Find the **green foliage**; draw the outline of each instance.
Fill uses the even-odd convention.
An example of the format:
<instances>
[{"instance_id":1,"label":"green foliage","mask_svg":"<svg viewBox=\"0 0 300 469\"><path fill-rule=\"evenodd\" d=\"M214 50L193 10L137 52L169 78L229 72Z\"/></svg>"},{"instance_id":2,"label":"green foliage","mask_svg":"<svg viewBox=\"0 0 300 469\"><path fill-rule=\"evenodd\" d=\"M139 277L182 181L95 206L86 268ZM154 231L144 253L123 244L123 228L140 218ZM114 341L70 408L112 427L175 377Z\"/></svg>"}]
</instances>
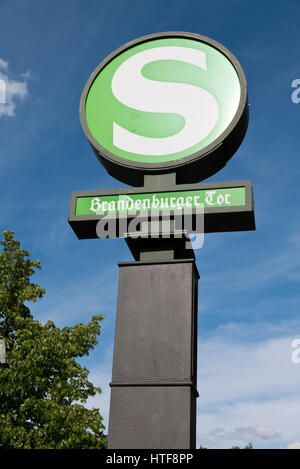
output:
<instances>
[{"instance_id":1,"label":"green foliage","mask_svg":"<svg viewBox=\"0 0 300 469\"><path fill-rule=\"evenodd\" d=\"M106 437L103 433L104 426L98 409L89 410L83 405L89 396L93 396L102 391L87 380L89 371L77 363L75 358L88 355L97 343L96 337L100 332L101 315L95 316L87 325L81 324L60 329L50 320L44 325L33 319L28 307L23 303L31 301L35 302L44 295L45 290L30 281L30 277L40 268L40 262L29 260L29 252L20 248L20 243L14 239L13 232L5 231L1 243L3 249L0 255L0 337L5 339L8 367L0 369L0 448L57 449L79 449L102 448L106 447Z\"/></svg>"},{"instance_id":2,"label":"green foliage","mask_svg":"<svg viewBox=\"0 0 300 469\"><path fill-rule=\"evenodd\" d=\"M244 449L253 449L253 446L251 442L249 442L245 447ZM241 449L241 448L237 446L234 446L230 449Z\"/></svg>"},{"instance_id":3,"label":"green foliage","mask_svg":"<svg viewBox=\"0 0 300 469\"><path fill-rule=\"evenodd\" d=\"M253 446L251 442L249 442L248 445L246 445L244 449L253 449Z\"/></svg>"}]
</instances>

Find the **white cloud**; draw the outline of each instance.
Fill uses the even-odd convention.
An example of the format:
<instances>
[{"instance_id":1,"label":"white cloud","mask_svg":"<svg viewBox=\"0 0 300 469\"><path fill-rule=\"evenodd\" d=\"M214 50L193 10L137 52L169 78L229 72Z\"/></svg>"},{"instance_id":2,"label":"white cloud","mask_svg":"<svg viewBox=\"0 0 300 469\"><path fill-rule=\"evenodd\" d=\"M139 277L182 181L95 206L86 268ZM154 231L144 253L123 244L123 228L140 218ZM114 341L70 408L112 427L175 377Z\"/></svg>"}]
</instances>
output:
<instances>
[{"instance_id":1,"label":"white cloud","mask_svg":"<svg viewBox=\"0 0 300 469\"><path fill-rule=\"evenodd\" d=\"M27 71L26 72L22 74L22 78L26 81L31 80L39 80L39 76L33 73L33 72L29 70Z\"/></svg>"},{"instance_id":2,"label":"white cloud","mask_svg":"<svg viewBox=\"0 0 300 469\"><path fill-rule=\"evenodd\" d=\"M0 58L0 69L4 70L8 70L8 62L3 60L3 59Z\"/></svg>"},{"instance_id":3,"label":"white cloud","mask_svg":"<svg viewBox=\"0 0 300 469\"><path fill-rule=\"evenodd\" d=\"M242 448L250 442L257 448L285 448L297 445L299 440L300 401L299 391L300 379L300 365L293 364L291 360L291 344L294 337L282 337L257 343L237 343L219 338L215 330L213 339L200 340L199 345L198 371L197 428L197 447L201 446L209 448L230 448L236 445ZM109 344L106 352L99 349L99 364L91 369L90 379L96 385L102 388L103 394L88 400L88 407L98 407L103 416L107 432L110 394L109 383L111 379L113 343ZM247 329L244 325L243 329L246 335ZM263 326L257 324L258 329Z\"/></svg>"},{"instance_id":4,"label":"white cloud","mask_svg":"<svg viewBox=\"0 0 300 469\"><path fill-rule=\"evenodd\" d=\"M252 425L254 426L242 427L237 427L232 431L228 431L221 427L215 428L209 431L209 433L201 435L201 439L210 447L223 446L226 448L229 448L236 445L237 443L243 446L247 443L251 442L252 444L264 440L278 440L282 435L275 429L271 427L260 425Z\"/></svg>"},{"instance_id":5,"label":"white cloud","mask_svg":"<svg viewBox=\"0 0 300 469\"><path fill-rule=\"evenodd\" d=\"M105 432L107 435L108 429L109 416L110 400L110 389L109 383L111 380L111 371L110 366L108 370L104 364L103 370L99 369L100 370L93 372L92 370L89 376L89 380L95 385L101 387L102 392L94 397L88 398L87 402L86 407L90 409L95 408L99 409L100 413L103 418L103 423L105 426Z\"/></svg>"},{"instance_id":6,"label":"white cloud","mask_svg":"<svg viewBox=\"0 0 300 469\"><path fill-rule=\"evenodd\" d=\"M294 441L294 442L288 445L287 445L286 449L300 449L300 442L296 441Z\"/></svg>"},{"instance_id":7,"label":"white cloud","mask_svg":"<svg viewBox=\"0 0 300 469\"><path fill-rule=\"evenodd\" d=\"M19 100L23 100L28 93L27 82L30 72L22 75L23 81L18 81L12 78L9 70L9 66L8 62L0 58L0 117L4 116L11 117L15 115L16 103Z\"/></svg>"},{"instance_id":8,"label":"white cloud","mask_svg":"<svg viewBox=\"0 0 300 469\"><path fill-rule=\"evenodd\" d=\"M277 439L282 435L273 428L266 426L260 425L256 425L251 427L240 427L236 428L233 432L228 435L231 438L241 440L250 441L254 441L272 439Z\"/></svg>"},{"instance_id":9,"label":"white cloud","mask_svg":"<svg viewBox=\"0 0 300 469\"><path fill-rule=\"evenodd\" d=\"M247 342L247 329L244 325L242 329L245 335L245 343L240 343L241 333L238 343L230 339L226 341L215 330L213 339L200 340L199 344L198 373L198 445L210 448L229 448L236 444L241 447L250 442L261 448L276 448L285 447L290 441L299 441L300 399L299 395L300 375L300 365L293 364L291 358L292 351L291 344L294 338L299 336L299 331L295 331L295 336L282 337L257 343ZM257 324L257 331L264 325ZM253 337L253 330L249 333Z\"/></svg>"},{"instance_id":10,"label":"white cloud","mask_svg":"<svg viewBox=\"0 0 300 469\"><path fill-rule=\"evenodd\" d=\"M284 396L288 393L297 393L300 385L300 365L294 365L291 359L293 350L290 345L297 335L295 330L295 336L268 340L258 343L247 343L247 336L245 336L245 343L225 341L219 337L212 339L200 340L198 347L199 351L198 383L199 391L202 395L202 405L209 404L213 401L218 402L240 399L266 399Z\"/></svg>"}]
</instances>

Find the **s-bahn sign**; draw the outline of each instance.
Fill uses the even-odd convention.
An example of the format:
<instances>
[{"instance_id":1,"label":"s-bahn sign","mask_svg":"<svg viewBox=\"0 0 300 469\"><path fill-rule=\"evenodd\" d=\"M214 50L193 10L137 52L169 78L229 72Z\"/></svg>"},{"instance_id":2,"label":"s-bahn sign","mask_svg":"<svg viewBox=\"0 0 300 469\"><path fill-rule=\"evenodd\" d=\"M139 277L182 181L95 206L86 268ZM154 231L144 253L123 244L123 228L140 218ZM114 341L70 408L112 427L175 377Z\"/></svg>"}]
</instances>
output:
<instances>
[{"instance_id":1,"label":"s-bahn sign","mask_svg":"<svg viewBox=\"0 0 300 469\"><path fill-rule=\"evenodd\" d=\"M132 187L71 192L69 223L79 239L124 238L136 262L121 263L112 383L108 448L194 448L196 431L197 363L197 308L198 276L194 250L203 246L204 232L255 230L252 181L200 182L221 170L240 146L247 130L248 120L247 85L242 68L231 52L215 41L196 34L181 32L166 32L142 37L122 46L99 64L86 83L80 99L80 119L84 132L98 159L112 176ZM174 367L174 347L169 344L177 344L175 356L179 357ZM146 398L148 413L136 412L144 407ZM167 400L174 404L165 409L163 405ZM153 410L158 418L153 427ZM143 341L136 341L134 336L143 337ZM132 344L137 342L137 346L132 353Z\"/></svg>"},{"instance_id":2,"label":"s-bahn sign","mask_svg":"<svg viewBox=\"0 0 300 469\"><path fill-rule=\"evenodd\" d=\"M243 70L234 55L218 42L197 34L181 32L168 32L149 35L130 42L109 55L94 71L85 85L80 102L80 118L83 129L98 158L112 176L130 185L142 186L144 175L175 172L177 183L189 183L198 182L219 171L234 154L244 138L248 123L247 85Z\"/></svg>"},{"instance_id":3,"label":"s-bahn sign","mask_svg":"<svg viewBox=\"0 0 300 469\"><path fill-rule=\"evenodd\" d=\"M112 232L105 231L103 237L127 237L130 220L135 217L140 219L151 217L152 220L167 217L172 219L181 214L187 214L195 219L198 212L204 215L204 224L199 225L200 231L194 226L193 232L214 232L255 230L253 193L251 181L236 181L220 183L207 183L188 185L177 185L173 187L165 187L163 191L147 191L143 188L132 188L98 191L84 191L72 192L71 196L69 216L69 222L79 239L84 239L101 237L96 226L101 219L115 220L119 227Z\"/></svg>"},{"instance_id":4,"label":"s-bahn sign","mask_svg":"<svg viewBox=\"0 0 300 469\"><path fill-rule=\"evenodd\" d=\"M234 154L240 145L247 130L248 118L247 86L244 73L238 61L230 51L212 39L196 34L181 32L166 32L142 37L122 46L102 61L89 78L83 90L80 101L80 119L85 134L99 160L110 174L119 180L133 186L140 186L135 188L100 191L81 191L72 193L69 214L69 222L79 239L100 237L97 227L103 224L105 216L117 220L131 219L136 213L159 212L159 221L169 216L175 226L175 213L191 210L189 218L195 225L202 208L204 226L197 225L198 232L255 230L252 187L251 181L239 181L223 183L198 183L220 170ZM117 230L114 236L121 237L134 233Z\"/></svg>"}]
</instances>

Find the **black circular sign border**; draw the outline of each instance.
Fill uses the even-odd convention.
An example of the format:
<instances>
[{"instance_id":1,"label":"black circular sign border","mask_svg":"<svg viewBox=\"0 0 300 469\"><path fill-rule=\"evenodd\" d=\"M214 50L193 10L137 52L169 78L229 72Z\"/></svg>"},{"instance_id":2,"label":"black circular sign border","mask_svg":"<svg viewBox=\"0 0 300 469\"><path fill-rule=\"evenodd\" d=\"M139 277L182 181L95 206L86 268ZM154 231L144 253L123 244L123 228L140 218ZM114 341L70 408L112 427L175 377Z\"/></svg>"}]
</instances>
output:
<instances>
[{"instance_id":1,"label":"black circular sign border","mask_svg":"<svg viewBox=\"0 0 300 469\"><path fill-rule=\"evenodd\" d=\"M234 154L242 142L248 126L248 113L247 84L244 72L240 64L234 55L220 43L204 36L193 33L176 31L157 33L141 37L125 44L113 52L103 60L93 72L86 83L81 96L79 110L80 120L83 130L97 157L111 175L121 181L134 186L143 185L143 177L147 174L163 174L175 172L177 177L177 183L189 183L198 182L214 174L221 169ZM92 84L98 75L109 62L126 50L139 44L157 39L168 38L177 37L191 39L206 43L221 52L232 64L239 78L241 93L239 105L234 117L223 133L203 149L190 155L177 160L159 163L146 163L127 160L112 153L105 148L94 138L89 129L86 121L85 110L86 100Z\"/></svg>"}]
</instances>

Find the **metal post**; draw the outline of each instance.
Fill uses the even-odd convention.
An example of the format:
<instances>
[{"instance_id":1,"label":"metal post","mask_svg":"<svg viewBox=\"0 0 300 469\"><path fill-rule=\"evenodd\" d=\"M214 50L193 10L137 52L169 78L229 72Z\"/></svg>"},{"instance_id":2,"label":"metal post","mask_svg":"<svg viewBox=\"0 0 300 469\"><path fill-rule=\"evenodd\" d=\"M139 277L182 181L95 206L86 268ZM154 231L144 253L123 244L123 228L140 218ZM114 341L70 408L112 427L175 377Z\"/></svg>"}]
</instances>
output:
<instances>
[{"instance_id":1,"label":"metal post","mask_svg":"<svg viewBox=\"0 0 300 469\"><path fill-rule=\"evenodd\" d=\"M122 449L143 448L186 449L195 448L196 432L197 334L197 308L198 272L193 258L185 259L176 259L168 254L161 260L154 260L158 249L148 250L148 260L120 263L118 301L113 364L108 441L108 447ZM145 250L141 254L145 257Z\"/></svg>"}]
</instances>

